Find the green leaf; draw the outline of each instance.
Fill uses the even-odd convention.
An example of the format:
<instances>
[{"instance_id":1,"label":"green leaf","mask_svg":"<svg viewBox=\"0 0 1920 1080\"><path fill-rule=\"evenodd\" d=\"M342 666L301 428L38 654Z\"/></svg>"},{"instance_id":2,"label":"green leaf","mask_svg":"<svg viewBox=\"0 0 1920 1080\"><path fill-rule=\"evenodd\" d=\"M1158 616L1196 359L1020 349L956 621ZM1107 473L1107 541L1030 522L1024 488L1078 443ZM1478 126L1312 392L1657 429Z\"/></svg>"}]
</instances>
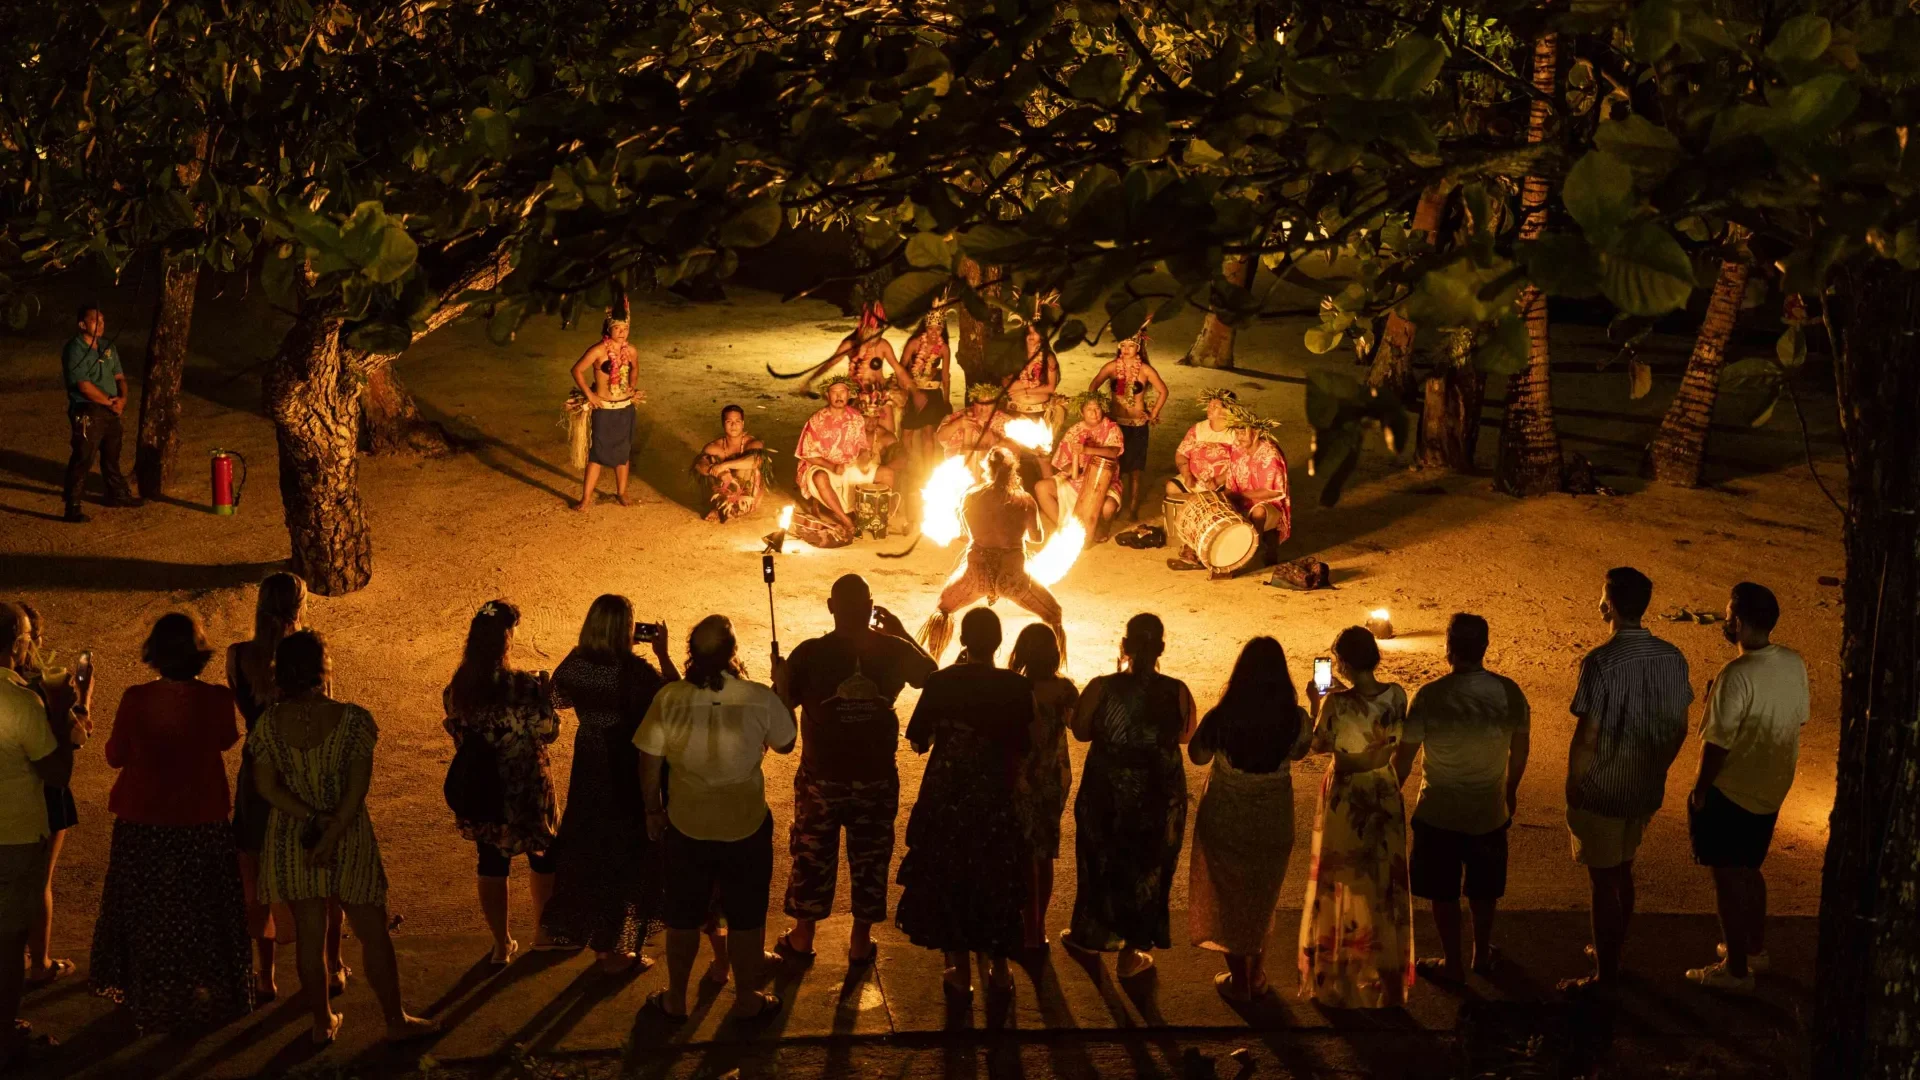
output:
<instances>
[{"instance_id":1,"label":"green leaf","mask_svg":"<svg viewBox=\"0 0 1920 1080\"><path fill-rule=\"evenodd\" d=\"M1580 236L1556 233L1517 245L1517 253L1525 264L1529 278L1538 289L1552 296L1584 298L1599 294L1599 257L1590 244Z\"/></svg>"},{"instance_id":2,"label":"green leaf","mask_svg":"<svg viewBox=\"0 0 1920 1080\"><path fill-rule=\"evenodd\" d=\"M1365 394L1365 390L1358 380L1345 374L1323 370L1309 371L1305 395L1305 412L1310 425L1319 431L1334 426L1343 408L1359 405Z\"/></svg>"},{"instance_id":3,"label":"green leaf","mask_svg":"<svg viewBox=\"0 0 1920 1080\"><path fill-rule=\"evenodd\" d=\"M1309 167L1317 172L1328 173L1344 172L1358 162L1362 147L1335 138L1323 131L1316 131L1308 138L1306 161Z\"/></svg>"},{"instance_id":4,"label":"green leaf","mask_svg":"<svg viewBox=\"0 0 1920 1080\"><path fill-rule=\"evenodd\" d=\"M1789 325L1776 342L1776 356L1781 366L1789 370L1797 369L1805 363L1807 353L1803 330L1797 325Z\"/></svg>"},{"instance_id":5,"label":"green leaf","mask_svg":"<svg viewBox=\"0 0 1920 1080\"><path fill-rule=\"evenodd\" d=\"M1645 397L1650 393L1652 385L1652 370L1650 366L1637 358L1628 360L1629 394L1631 400L1638 400Z\"/></svg>"},{"instance_id":6,"label":"green leaf","mask_svg":"<svg viewBox=\"0 0 1920 1080\"><path fill-rule=\"evenodd\" d=\"M1159 160L1165 156L1170 144L1168 127L1163 114L1157 111L1150 113L1130 113L1122 117L1119 124L1119 131L1122 147L1128 159L1138 161L1148 161Z\"/></svg>"},{"instance_id":7,"label":"green leaf","mask_svg":"<svg viewBox=\"0 0 1920 1080\"><path fill-rule=\"evenodd\" d=\"M1634 315L1657 315L1684 306L1694 287L1693 264L1677 241L1665 229L1650 223L1644 223L1623 232L1616 243L1602 252L1600 270L1600 289L1615 305Z\"/></svg>"},{"instance_id":8,"label":"green leaf","mask_svg":"<svg viewBox=\"0 0 1920 1080\"><path fill-rule=\"evenodd\" d=\"M1357 81L1365 96L1383 100L1410 99L1425 90L1437 77L1448 55L1446 47L1433 38L1418 34L1410 34L1400 38L1390 49L1376 55Z\"/></svg>"},{"instance_id":9,"label":"green leaf","mask_svg":"<svg viewBox=\"0 0 1920 1080\"><path fill-rule=\"evenodd\" d=\"M1601 122L1594 136L1596 146L1636 170L1663 177L1678 161L1682 152L1680 142L1672 133L1636 113L1622 120Z\"/></svg>"},{"instance_id":10,"label":"green leaf","mask_svg":"<svg viewBox=\"0 0 1920 1080\"><path fill-rule=\"evenodd\" d=\"M1530 359L1530 343L1524 316L1513 314L1501 320L1490 333L1481 336L1481 342L1473 353L1472 362L1476 369L1490 375L1511 375L1526 370Z\"/></svg>"},{"instance_id":11,"label":"green leaf","mask_svg":"<svg viewBox=\"0 0 1920 1080\"><path fill-rule=\"evenodd\" d=\"M717 240L724 246L736 248L750 248L762 246L772 240L783 223L784 212L777 198L769 194L751 199L741 210L720 227Z\"/></svg>"},{"instance_id":12,"label":"green leaf","mask_svg":"<svg viewBox=\"0 0 1920 1080\"><path fill-rule=\"evenodd\" d=\"M1305 331L1304 340L1307 349L1313 354L1324 355L1340 345L1345 335L1344 328L1336 328L1328 326L1316 326Z\"/></svg>"},{"instance_id":13,"label":"green leaf","mask_svg":"<svg viewBox=\"0 0 1920 1080\"><path fill-rule=\"evenodd\" d=\"M1181 155L1185 163L1191 166L1201 167L1217 165L1225 159L1223 154L1216 148L1204 139L1195 138L1189 141Z\"/></svg>"},{"instance_id":14,"label":"green leaf","mask_svg":"<svg viewBox=\"0 0 1920 1080\"><path fill-rule=\"evenodd\" d=\"M1855 111L1860 101L1859 91L1843 74L1830 73L1807 80L1793 87L1781 107L1774 110L1788 126L1804 137L1811 139L1824 139Z\"/></svg>"},{"instance_id":15,"label":"green leaf","mask_svg":"<svg viewBox=\"0 0 1920 1080\"><path fill-rule=\"evenodd\" d=\"M1756 428L1764 427L1770 420L1779 403L1781 395L1777 392L1763 399L1758 409L1751 414L1747 422L1751 427Z\"/></svg>"},{"instance_id":16,"label":"green leaf","mask_svg":"<svg viewBox=\"0 0 1920 1080\"><path fill-rule=\"evenodd\" d=\"M920 232L908 239L905 252L909 264L917 268L945 270L950 269L952 262L952 246L950 241L936 233Z\"/></svg>"},{"instance_id":17,"label":"green leaf","mask_svg":"<svg viewBox=\"0 0 1920 1080\"><path fill-rule=\"evenodd\" d=\"M1136 335L1160 302L1159 297L1141 297L1125 304L1112 316L1109 328L1112 338L1116 341L1121 341Z\"/></svg>"},{"instance_id":18,"label":"green leaf","mask_svg":"<svg viewBox=\"0 0 1920 1080\"><path fill-rule=\"evenodd\" d=\"M1124 62L1114 53L1102 53L1092 57L1079 67L1069 79L1068 89L1075 97L1111 106L1119 100L1124 72Z\"/></svg>"},{"instance_id":19,"label":"green leaf","mask_svg":"<svg viewBox=\"0 0 1920 1080\"><path fill-rule=\"evenodd\" d=\"M300 260L292 256L270 256L263 263L261 269L262 287L270 302L280 307L290 309L297 304L295 282L300 266Z\"/></svg>"},{"instance_id":20,"label":"green leaf","mask_svg":"<svg viewBox=\"0 0 1920 1080\"><path fill-rule=\"evenodd\" d=\"M1668 0L1645 0L1629 15L1628 32L1631 37L1635 57L1644 63L1652 64L1666 55L1678 41L1682 19L1681 11Z\"/></svg>"},{"instance_id":21,"label":"green leaf","mask_svg":"<svg viewBox=\"0 0 1920 1080\"><path fill-rule=\"evenodd\" d=\"M491 108L482 107L472 110L469 114L468 138L478 142L497 158L507 157L512 149L512 129L510 120L507 116Z\"/></svg>"},{"instance_id":22,"label":"green leaf","mask_svg":"<svg viewBox=\"0 0 1920 1080\"><path fill-rule=\"evenodd\" d=\"M1016 329L996 334L989 338L985 352L985 374L994 379L1002 379L1017 373L1026 364L1027 352L1024 329Z\"/></svg>"},{"instance_id":23,"label":"green leaf","mask_svg":"<svg viewBox=\"0 0 1920 1080\"><path fill-rule=\"evenodd\" d=\"M1721 371L1720 388L1727 392L1771 392L1778 386L1780 379L1780 369L1772 358L1755 356L1743 359L1727 366Z\"/></svg>"},{"instance_id":24,"label":"green leaf","mask_svg":"<svg viewBox=\"0 0 1920 1080\"><path fill-rule=\"evenodd\" d=\"M372 281L383 284L398 281L412 269L417 259L418 249L415 242L398 222L390 220L378 235L378 246L372 257L362 268L362 273Z\"/></svg>"},{"instance_id":25,"label":"green leaf","mask_svg":"<svg viewBox=\"0 0 1920 1080\"><path fill-rule=\"evenodd\" d=\"M985 265L997 265L1019 261L1032 249L1032 243L1024 232L1003 225L983 224L968 230L959 237L963 251Z\"/></svg>"},{"instance_id":26,"label":"green leaf","mask_svg":"<svg viewBox=\"0 0 1920 1080\"><path fill-rule=\"evenodd\" d=\"M897 325L908 325L918 320L946 288L951 276L944 271L914 270L898 275L888 283L882 295L882 303L888 314L889 321Z\"/></svg>"},{"instance_id":27,"label":"green leaf","mask_svg":"<svg viewBox=\"0 0 1920 1080\"><path fill-rule=\"evenodd\" d=\"M375 322L360 326L349 335L348 343L351 347L375 356L396 355L403 353L412 343L412 333L410 327L386 322Z\"/></svg>"},{"instance_id":28,"label":"green leaf","mask_svg":"<svg viewBox=\"0 0 1920 1080\"><path fill-rule=\"evenodd\" d=\"M1054 345L1056 352L1064 352L1079 346L1086 341L1087 327L1081 319L1068 319L1060 328L1055 338Z\"/></svg>"},{"instance_id":29,"label":"green leaf","mask_svg":"<svg viewBox=\"0 0 1920 1080\"><path fill-rule=\"evenodd\" d=\"M1602 150L1586 153L1574 166L1563 184L1562 199L1569 213L1596 242L1604 244L1604 237L1622 225L1637 205L1631 170L1618 158Z\"/></svg>"},{"instance_id":30,"label":"green leaf","mask_svg":"<svg viewBox=\"0 0 1920 1080\"><path fill-rule=\"evenodd\" d=\"M1766 56L1777 65L1810 64L1826 53L1832 41L1831 26L1827 19L1814 15L1800 15L1787 21L1766 48Z\"/></svg>"}]
</instances>

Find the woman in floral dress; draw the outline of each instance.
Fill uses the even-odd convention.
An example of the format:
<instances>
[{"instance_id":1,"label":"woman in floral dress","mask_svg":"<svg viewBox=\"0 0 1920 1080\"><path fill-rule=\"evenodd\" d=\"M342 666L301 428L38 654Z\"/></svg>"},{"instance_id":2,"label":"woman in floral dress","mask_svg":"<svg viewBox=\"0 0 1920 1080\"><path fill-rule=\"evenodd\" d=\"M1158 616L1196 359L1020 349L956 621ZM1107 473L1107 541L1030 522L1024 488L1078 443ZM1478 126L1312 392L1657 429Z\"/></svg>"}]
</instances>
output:
<instances>
[{"instance_id":1,"label":"woman in floral dress","mask_svg":"<svg viewBox=\"0 0 1920 1080\"><path fill-rule=\"evenodd\" d=\"M1393 758L1405 720L1408 699L1401 685L1376 681L1374 672L1381 654L1370 632L1357 626L1343 630L1334 643L1335 670L1344 683L1322 698L1311 692L1317 711L1312 750L1333 755L1322 783L1314 827L1309 876L1300 933L1301 992L1327 1007L1381 1008L1402 1006L1415 978L1405 814Z\"/></svg>"},{"instance_id":2,"label":"woman in floral dress","mask_svg":"<svg viewBox=\"0 0 1920 1080\"><path fill-rule=\"evenodd\" d=\"M1073 777L1066 738L1079 692L1071 681L1059 674L1060 658L1057 639L1047 626L1034 622L1020 632L1009 658L1008 669L1028 677L1034 686L1035 714L1031 744L1016 791L1029 849L1030 865L1028 901L1024 914L1026 948L1035 949L1048 945L1045 921L1053 890L1055 860L1059 857L1061 818Z\"/></svg>"},{"instance_id":3,"label":"woman in floral dress","mask_svg":"<svg viewBox=\"0 0 1920 1080\"><path fill-rule=\"evenodd\" d=\"M471 621L462 660L443 696L446 718L443 725L458 749L467 738L483 738L491 749L505 793L500 821L455 820L461 835L476 845L478 856L477 887L481 908L494 939L492 962L502 966L510 961L519 945L508 933L509 906L507 880L513 856L527 856L534 925L539 927L543 906L553 891L553 867L549 852L557 834L558 808L547 749L560 732L547 675L513 670L507 661L520 612L504 599L484 604ZM537 949L552 944L536 935Z\"/></svg>"}]
</instances>

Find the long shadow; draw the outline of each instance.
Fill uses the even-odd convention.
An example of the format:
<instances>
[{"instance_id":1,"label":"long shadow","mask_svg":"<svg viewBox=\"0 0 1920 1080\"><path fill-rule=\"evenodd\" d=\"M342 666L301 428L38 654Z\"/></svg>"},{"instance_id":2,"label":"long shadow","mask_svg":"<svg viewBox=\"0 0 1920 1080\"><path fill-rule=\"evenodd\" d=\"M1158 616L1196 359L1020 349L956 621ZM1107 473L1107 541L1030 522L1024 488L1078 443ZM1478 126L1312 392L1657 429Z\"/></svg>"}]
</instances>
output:
<instances>
[{"instance_id":1,"label":"long shadow","mask_svg":"<svg viewBox=\"0 0 1920 1080\"><path fill-rule=\"evenodd\" d=\"M243 1055L255 1047L308 1017L297 992L262 1015L258 1013L238 1023L231 1037L192 1062L197 1073L204 1074L212 1071L221 1063ZM171 1045L174 1040L166 1040L134 1058L122 1075L157 1075L181 1063L187 1056L184 1048ZM72 1041L77 1043L84 1037L77 1034ZM306 1039L295 1039L295 1043L310 1042Z\"/></svg>"},{"instance_id":2,"label":"long shadow","mask_svg":"<svg viewBox=\"0 0 1920 1080\"><path fill-rule=\"evenodd\" d=\"M24 554L8 556L0 565L0 589L74 589L84 591L162 592L213 590L257 583L266 573L283 568L284 561L202 565L123 557Z\"/></svg>"},{"instance_id":3,"label":"long shadow","mask_svg":"<svg viewBox=\"0 0 1920 1080\"><path fill-rule=\"evenodd\" d=\"M0 504L0 512L52 522L59 522L64 520L60 514L28 510L16 507Z\"/></svg>"},{"instance_id":4,"label":"long shadow","mask_svg":"<svg viewBox=\"0 0 1920 1080\"><path fill-rule=\"evenodd\" d=\"M530 1047L537 1052L550 1051L597 1007L618 996L642 974L637 967L619 975L609 975L599 971L596 965L591 965L554 1000L554 1006L567 1001L566 1007L542 1031L538 1024L539 1016L509 1041L517 1045L525 1043L535 1035ZM541 1015L551 1013L553 1007L549 1006Z\"/></svg>"},{"instance_id":5,"label":"long shadow","mask_svg":"<svg viewBox=\"0 0 1920 1080\"><path fill-rule=\"evenodd\" d=\"M430 1011L428 1015L440 1021L443 1030L452 1030L473 1014L489 999L511 984L529 978L536 977L574 957L573 952L535 951L528 955L518 958L504 971L484 981L478 989L457 1000L443 1015L435 1016ZM467 976L463 976L461 983L466 981ZM451 992L441 1000L452 996Z\"/></svg>"},{"instance_id":6,"label":"long shadow","mask_svg":"<svg viewBox=\"0 0 1920 1080\"><path fill-rule=\"evenodd\" d=\"M65 466L63 462L16 450L0 449L0 472L10 473L41 485L40 488L18 487L24 491L60 493L64 484Z\"/></svg>"}]
</instances>

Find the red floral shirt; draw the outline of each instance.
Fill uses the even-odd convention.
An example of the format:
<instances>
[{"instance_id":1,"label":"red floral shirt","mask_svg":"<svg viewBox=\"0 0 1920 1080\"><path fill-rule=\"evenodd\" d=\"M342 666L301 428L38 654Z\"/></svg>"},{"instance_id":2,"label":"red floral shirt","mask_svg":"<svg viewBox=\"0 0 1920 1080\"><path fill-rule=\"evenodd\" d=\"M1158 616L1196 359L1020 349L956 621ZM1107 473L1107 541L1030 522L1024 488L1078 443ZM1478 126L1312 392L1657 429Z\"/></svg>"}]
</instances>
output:
<instances>
[{"instance_id":1,"label":"red floral shirt","mask_svg":"<svg viewBox=\"0 0 1920 1080\"><path fill-rule=\"evenodd\" d=\"M1103 417L1097 425L1091 426L1082 420L1068 430L1059 443L1052 460L1054 468L1061 471L1076 474L1085 467L1086 446L1120 449L1124 444L1124 438L1119 425L1110 418Z\"/></svg>"},{"instance_id":2,"label":"red floral shirt","mask_svg":"<svg viewBox=\"0 0 1920 1080\"><path fill-rule=\"evenodd\" d=\"M803 427L796 450L798 462L797 477L803 477L808 468L807 459L827 462L836 472L869 451L871 446L864 417L855 407L836 408L830 405L816 412ZM805 490L803 479L800 486Z\"/></svg>"}]
</instances>

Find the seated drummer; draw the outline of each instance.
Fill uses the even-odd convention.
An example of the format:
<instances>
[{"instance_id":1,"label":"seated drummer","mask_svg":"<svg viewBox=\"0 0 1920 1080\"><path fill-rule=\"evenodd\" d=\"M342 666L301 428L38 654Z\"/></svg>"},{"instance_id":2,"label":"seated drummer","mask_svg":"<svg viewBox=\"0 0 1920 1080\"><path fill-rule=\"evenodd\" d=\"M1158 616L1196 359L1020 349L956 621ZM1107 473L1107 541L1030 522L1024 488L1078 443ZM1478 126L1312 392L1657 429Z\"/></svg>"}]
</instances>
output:
<instances>
[{"instance_id":1,"label":"seated drummer","mask_svg":"<svg viewBox=\"0 0 1920 1080\"><path fill-rule=\"evenodd\" d=\"M1202 398L1208 417L1190 429L1175 452L1178 477L1167 482L1169 496L1208 489L1219 492L1260 530L1262 546L1270 561L1277 558L1278 545L1290 536L1290 498L1285 458L1270 434L1277 424L1260 418L1249 408L1239 405L1233 391L1221 388L1207 391ZM1183 570L1206 568L1192 548L1184 545L1179 557L1167 560L1170 567Z\"/></svg>"},{"instance_id":2,"label":"seated drummer","mask_svg":"<svg viewBox=\"0 0 1920 1080\"><path fill-rule=\"evenodd\" d=\"M721 416L724 434L706 445L693 463L693 470L702 480L707 490L710 509L704 520L723 523L753 514L762 490L768 457L760 440L747 433L744 411L737 403L723 407Z\"/></svg>"},{"instance_id":3,"label":"seated drummer","mask_svg":"<svg viewBox=\"0 0 1920 1080\"><path fill-rule=\"evenodd\" d=\"M1005 424L1012 418L997 408L1003 392L997 387L983 382L970 385L967 393L968 405L963 411L948 415L935 429L934 440L941 458L964 456L977 465L991 449L1004 445L1019 451L1004 439Z\"/></svg>"},{"instance_id":4,"label":"seated drummer","mask_svg":"<svg viewBox=\"0 0 1920 1080\"><path fill-rule=\"evenodd\" d=\"M1083 485L1087 480L1087 459L1096 457L1118 462L1124 451L1124 438L1120 425L1109 417L1110 402L1106 395L1090 392L1079 396L1080 420L1062 437L1053 457L1053 475L1037 482L1034 491L1042 517L1050 532L1059 528L1067 516L1075 513L1080 503ZM1110 471L1099 481L1106 485L1105 498L1101 501L1098 519L1088 537L1090 544L1120 509L1120 492L1113 480L1114 472Z\"/></svg>"},{"instance_id":5,"label":"seated drummer","mask_svg":"<svg viewBox=\"0 0 1920 1080\"><path fill-rule=\"evenodd\" d=\"M893 485L893 471L879 462L878 455L868 435L865 417L851 404L854 390L852 381L843 376L831 379L823 386L827 405L812 415L803 427L796 450L798 487L804 499L852 533L856 527L851 514L856 489L863 484Z\"/></svg>"}]
</instances>

